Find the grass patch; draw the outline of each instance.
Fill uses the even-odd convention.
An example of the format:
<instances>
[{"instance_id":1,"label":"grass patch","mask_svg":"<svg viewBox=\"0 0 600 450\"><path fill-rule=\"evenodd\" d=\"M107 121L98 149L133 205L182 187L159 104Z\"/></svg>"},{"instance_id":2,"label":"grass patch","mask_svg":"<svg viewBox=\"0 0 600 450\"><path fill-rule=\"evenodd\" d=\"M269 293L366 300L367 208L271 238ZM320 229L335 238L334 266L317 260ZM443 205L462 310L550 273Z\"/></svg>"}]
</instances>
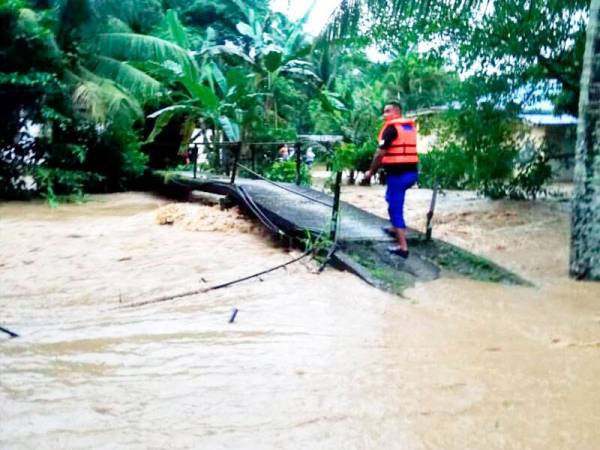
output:
<instances>
[{"instance_id":1,"label":"grass patch","mask_svg":"<svg viewBox=\"0 0 600 450\"><path fill-rule=\"evenodd\" d=\"M344 247L350 257L365 269L380 288L386 291L402 296L403 292L414 285L416 278L401 268L398 262L386 261L382 261L381 252L370 242L366 242L358 244L354 243Z\"/></svg>"},{"instance_id":2,"label":"grass patch","mask_svg":"<svg viewBox=\"0 0 600 450\"><path fill-rule=\"evenodd\" d=\"M351 258L365 269L380 288L401 296L405 290L413 286L417 280L422 281L432 280L442 276L459 276L478 281L491 282L518 285L531 285L517 275L482 257L478 256L442 241L411 240L409 244L412 254L408 261L394 255L390 255L387 251L388 242L353 242L344 244L344 250Z\"/></svg>"},{"instance_id":3,"label":"grass patch","mask_svg":"<svg viewBox=\"0 0 600 450\"><path fill-rule=\"evenodd\" d=\"M467 278L479 281L492 282L519 285L531 285L529 283L517 275L492 262L487 259L464 250L445 242L436 240L427 241L421 240L410 241L411 248L421 255L437 265L446 272L463 276Z\"/></svg>"}]
</instances>

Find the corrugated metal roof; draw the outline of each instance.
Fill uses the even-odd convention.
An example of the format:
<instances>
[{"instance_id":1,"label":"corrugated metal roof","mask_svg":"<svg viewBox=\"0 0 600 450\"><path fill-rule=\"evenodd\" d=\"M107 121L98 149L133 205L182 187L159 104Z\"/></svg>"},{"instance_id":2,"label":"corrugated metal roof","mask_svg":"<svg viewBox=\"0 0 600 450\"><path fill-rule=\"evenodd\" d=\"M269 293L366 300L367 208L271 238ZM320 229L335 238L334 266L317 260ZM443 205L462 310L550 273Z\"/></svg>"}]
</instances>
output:
<instances>
[{"instance_id":1,"label":"corrugated metal roof","mask_svg":"<svg viewBox=\"0 0 600 450\"><path fill-rule=\"evenodd\" d=\"M526 113L518 115L526 122L531 125L543 126L562 125L575 125L579 122L577 118L567 114L557 115L549 114L545 114Z\"/></svg>"},{"instance_id":2,"label":"corrugated metal roof","mask_svg":"<svg viewBox=\"0 0 600 450\"><path fill-rule=\"evenodd\" d=\"M326 143L330 143L339 142L343 140L343 136L337 135L298 135L298 138L315 142Z\"/></svg>"}]
</instances>

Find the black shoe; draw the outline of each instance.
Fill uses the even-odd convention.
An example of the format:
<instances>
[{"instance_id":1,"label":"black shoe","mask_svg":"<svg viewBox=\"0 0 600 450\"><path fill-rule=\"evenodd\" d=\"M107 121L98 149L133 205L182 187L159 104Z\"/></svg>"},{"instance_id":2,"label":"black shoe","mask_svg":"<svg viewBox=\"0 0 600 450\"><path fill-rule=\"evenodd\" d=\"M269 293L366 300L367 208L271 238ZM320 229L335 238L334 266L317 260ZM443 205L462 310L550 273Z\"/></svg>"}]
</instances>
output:
<instances>
[{"instance_id":1,"label":"black shoe","mask_svg":"<svg viewBox=\"0 0 600 450\"><path fill-rule=\"evenodd\" d=\"M388 251L389 253L397 255L403 258L403 259L407 259L409 255L409 251L400 249L397 245L393 245L388 247Z\"/></svg>"}]
</instances>

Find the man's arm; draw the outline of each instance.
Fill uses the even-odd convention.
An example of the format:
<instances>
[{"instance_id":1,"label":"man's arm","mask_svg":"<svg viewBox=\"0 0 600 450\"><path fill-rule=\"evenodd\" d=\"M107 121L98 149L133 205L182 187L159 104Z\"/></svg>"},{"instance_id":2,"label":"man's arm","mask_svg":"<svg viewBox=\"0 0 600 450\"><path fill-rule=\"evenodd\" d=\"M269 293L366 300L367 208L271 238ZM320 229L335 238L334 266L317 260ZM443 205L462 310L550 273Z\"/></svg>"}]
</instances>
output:
<instances>
[{"instance_id":1,"label":"man's arm","mask_svg":"<svg viewBox=\"0 0 600 450\"><path fill-rule=\"evenodd\" d=\"M387 150L391 145L393 141L397 138L397 132L394 126L391 125L385 128L382 138L382 140L379 144L379 147L374 156L369 169L365 174L365 179L368 180L375 174L380 167L383 158Z\"/></svg>"},{"instance_id":2,"label":"man's arm","mask_svg":"<svg viewBox=\"0 0 600 450\"><path fill-rule=\"evenodd\" d=\"M369 179L371 178L373 174L375 174L381 165L381 162L387 150L385 149L379 148L376 152L374 156L369 169L365 174L365 178Z\"/></svg>"}]
</instances>

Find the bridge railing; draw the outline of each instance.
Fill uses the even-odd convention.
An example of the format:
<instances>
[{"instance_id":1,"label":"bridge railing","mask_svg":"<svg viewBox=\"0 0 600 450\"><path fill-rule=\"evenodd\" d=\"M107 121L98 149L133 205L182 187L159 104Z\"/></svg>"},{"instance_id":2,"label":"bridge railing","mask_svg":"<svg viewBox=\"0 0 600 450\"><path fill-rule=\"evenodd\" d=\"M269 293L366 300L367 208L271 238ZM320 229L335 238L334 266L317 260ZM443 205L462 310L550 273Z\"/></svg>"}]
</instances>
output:
<instances>
[{"instance_id":1,"label":"bridge railing","mask_svg":"<svg viewBox=\"0 0 600 450\"><path fill-rule=\"evenodd\" d=\"M189 158L192 162L194 178L196 178L198 171L198 161L201 147L213 156L210 162L211 171L218 174L230 176L233 184L240 168L238 164L250 169L254 173L261 172L278 160L294 160L296 167L295 183L299 185L301 181L302 166L306 164L306 143L299 141L272 141L268 142L213 142L209 144L191 144ZM282 147L291 148L294 152L288 157L277 154Z\"/></svg>"},{"instance_id":2,"label":"bridge railing","mask_svg":"<svg viewBox=\"0 0 600 450\"><path fill-rule=\"evenodd\" d=\"M263 161L272 164L274 160L282 160L286 158L274 157L273 148L277 150L284 146L294 149L293 155L289 158L294 160L296 167L295 184L299 186L301 182L301 175L302 167L305 163L305 151L308 143L299 141L292 142L286 141L278 141L274 142L252 142L248 143L236 142L220 142L210 144L220 150L218 154L225 157L219 167L230 179L230 184L235 184L239 172L243 171L253 178L261 179L282 189L309 200L331 208L331 220L329 238L336 245L339 226L340 199L342 179L342 172L338 171L335 178L333 202L326 202L298 189L291 189L284 185L270 180L258 173L259 165L264 167ZM193 164L193 175L195 179L197 175L198 146L194 145L191 157ZM260 152L266 148L272 150L266 154Z\"/></svg>"}]
</instances>

